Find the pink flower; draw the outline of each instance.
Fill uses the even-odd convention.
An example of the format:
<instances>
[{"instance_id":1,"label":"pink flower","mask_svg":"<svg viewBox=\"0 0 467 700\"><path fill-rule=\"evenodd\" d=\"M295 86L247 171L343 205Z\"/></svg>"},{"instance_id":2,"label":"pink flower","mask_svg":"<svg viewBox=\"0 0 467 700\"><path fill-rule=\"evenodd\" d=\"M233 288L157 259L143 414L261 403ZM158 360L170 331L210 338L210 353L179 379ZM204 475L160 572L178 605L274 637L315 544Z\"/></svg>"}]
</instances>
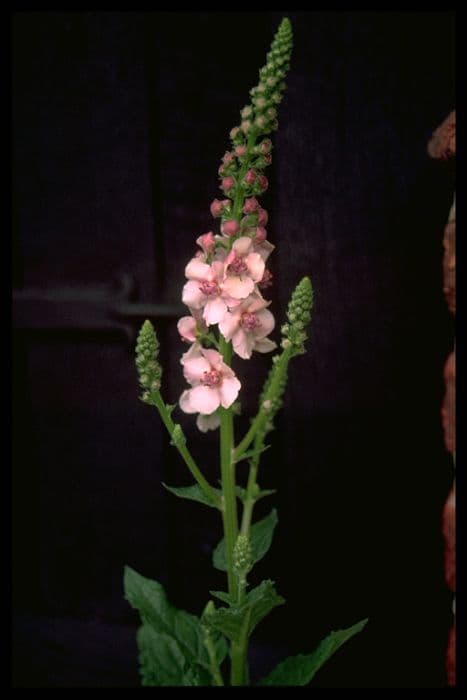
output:
<instances>
[{"instance_id":1,"label":"pink flower","mask_svg":"<svg viewBox=\"0 0 467 700\"><path fill-rule=\"evenodd\" d=\"M242 236L234 242L232 248L225 261L225 271L226 275L223 284L223 288L229 295L235 299L244 299L254 291L255 283L261 280L263 276L265 267L265 263L262 255L254 250L254 244L251 238L247 236Z\"/></svg>"},{"instance_id":2,"label":"pink flower","mask_svg":"<svg viewBox=\"0 0 467 700\"><path fill-rule=\"evenodd\" d=\"M213 217L216 218L220 217L224 213L225 209L229 207L232 202L228 199L220 200L214 199L210 206L210 210Z\"/></svg>"},{"instance_id":3,"label":"pink flower","mask_svg":"<svg viewBox=\"0 0 467 700\"><path fill-rule=\"evenodd\" d=\"M200 236L196 239L196 243L201 247L203 251L206 255L210 253L214 250L216 243L213 232L212 231Z\"/></svg>"},{"instance_id":4,"label":"pink flower","mask_svg":"<svg viewBox=\"0 0 467 700\"><path fill-rule=\"evenodd\" d=\"M238 221L233 219L223 222L221 226L221 232L226 236L232 237L236 235L240 229L240 225Z\"/></svg>"},{"instance_id":5,"label":"pink flower","mask_svg":"<svg viewBox=\"0 0 467 700\"><path fill-rule=\"evenodd\" d=\"M268 352L276 348L276 343L266 337L273 329L276 323L272 314L266 307L271 303L262 298L259 294L255 293L247 298L237 307L225 315L219 324L219 328L226 340L232 340L233 348L237 355L245 359L249 359L253 351Z\"/></svg>"},{"instance_id":6,"label":"pink flower","mask_svg":"<svg viewBox=\"0 0 467 700\"><path fill-rule=\"evenodd\" d=\"M185 274L189 281L183 286L182 301L193 310L202 310L202 316L208 326L219 322L227 312L229 307L239 305L238 297L232 297L229 291L224 288L225 269L223 261L216 260L210 265L195 257L186 265Z\"/></svg>"},{"instance_id":7,"label":"pink flower","mask_svg":"<svg viewBox=\"0 0 467 700\"><path fill-rule=\"evenodd\" d=\"M228 409L236 399L241 388L241 384L230 367L224 362L221 354L215 350L203 348L195 342L190 349L182 356L181 361L185 378L193 387L184 391L181 396L179 401L181 409L187 413L199 413L209 416L221 406Z\"/></svg>"}]
</instances>

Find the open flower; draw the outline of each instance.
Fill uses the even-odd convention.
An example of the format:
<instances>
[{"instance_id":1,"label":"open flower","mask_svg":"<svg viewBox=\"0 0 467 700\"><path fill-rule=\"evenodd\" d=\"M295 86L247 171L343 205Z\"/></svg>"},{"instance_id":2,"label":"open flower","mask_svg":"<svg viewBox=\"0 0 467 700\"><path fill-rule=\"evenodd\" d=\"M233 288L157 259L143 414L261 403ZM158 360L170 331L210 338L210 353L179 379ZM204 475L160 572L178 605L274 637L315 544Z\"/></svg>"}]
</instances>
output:
<instances>
[{"instance_id":1,"label":"open flower","mask_svg":"<svg viewBox=\"0 0 467 700\"><path fill-rule=\"evenodd\" d=\"M247 236L242 236L234 242L232 248L225 261L225 278L223 284L223 289L232 297L236 299L244 299L250 295L254 290L255 284L261 280L263 276L265 267L265 263L262 255L255 251L254 245L252 239Z\"/></svg>"},{"instance_id":2,"label":"open flower","mask_svg":"<svg viewBox=\"0 0 467 700\"><path fill-rule=\"evenodd\" d=\"M266 337L273 329L276 323L272 314L266 307L271 304L256 293L247 298L237 307L225 315L219 324L219 328L226 340L231 340L235 353L244 359L249 359L253 351L268 352L276 348L276 343L270 339Z\"/></svg>"},{"instance_id":3,"label":"open flower","mask_svg":"<svg viewBox=\"0 0 467 700\"><path fill-rule=\"evenodd\" d=\"M198 343L194 343L190 349L182 356L181 361L185 378L193 387L184 391L180 398L180 408L187 413L200 413L208 417L221 406L228 409L237 398L241 385L232 369L224 362L221 354L215 350L202 348Z\"/></svg>"},{"instance_id":4,"label":"open flower","mask_svg":"<svg viewBox=\"0 0 467 700\"><path fill-rule=\"evenodd\" d=\"M238 305L239 299L231 296L224 284L225 270L224 263L218 259L210 265L206 264L199 258L195 257L186 265L185 274L189 281L183 286L182 301L192 309L203 310L202 315L207 325L216 324L221 320L230 307Z\"/></svg>"}]
</instances>

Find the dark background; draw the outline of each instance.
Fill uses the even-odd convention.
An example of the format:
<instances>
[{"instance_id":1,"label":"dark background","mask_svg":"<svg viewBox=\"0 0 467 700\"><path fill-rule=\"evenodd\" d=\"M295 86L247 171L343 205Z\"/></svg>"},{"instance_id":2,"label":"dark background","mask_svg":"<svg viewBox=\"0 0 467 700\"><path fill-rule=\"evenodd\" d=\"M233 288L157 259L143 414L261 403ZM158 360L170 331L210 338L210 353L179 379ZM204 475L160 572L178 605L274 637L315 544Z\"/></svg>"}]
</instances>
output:
<instances>
[{"instance_id":1,"label":"dark background","mask_svg":"<svg viewBox=\"0 0 467 700\"><path fill-rule=\"evenodd\" d=\"M194 251L194 238L213 227L208 204L217 195L217 166L252 87L282 12L156 12L23 12L13 15L13 433L13 685L18 686L137 686L136 616L122 596L123 564L164 583L174 604L199 614L209 590L222 588L223 576L211 568L210 555L221 534L216 512L173 497L159 483L188 484L190 479L151 408L139 402L133 359L134 334L142 318L106 316L92 328L89 318L112 295L124 273L134 278L133 302L166 305L166 317L154 317L163 347L165 396L175 403L183 387L179 358L183 349L175 329L185 264ZM279 492L257 506L258 517L276 505L280 519L272 550L255 570L255 580L271 576L288 602L258 628L251 654L255 679L288 653L311 651L328 631L370 617L366 631L347 645L318 675L314 684L323 687L442 687L451 598L444 583L441 511L452 480L451 462L444 450L440 420L443 363L453 343L453 328L442 293L442 233L455 189L453 167L428 158L426 142L454 105L454 14L426 12L290 12L296 41L286 95L281 107L268 195L263 200L270 214L269 238L278 247L270 261L274 273L273 308L280 325L292 288L303 275L311 274L316 294L309 351L291 366L287 399L262 470L263 483ZM236 365L244 386L238 435L245 427L269 363L265 357ZM178 415L211 480L216 480L216 435L200 436L191 417ZM78 288L86 302L74 308L65 300L77 295L64 287Z\"/></svg>"}]
</instances>

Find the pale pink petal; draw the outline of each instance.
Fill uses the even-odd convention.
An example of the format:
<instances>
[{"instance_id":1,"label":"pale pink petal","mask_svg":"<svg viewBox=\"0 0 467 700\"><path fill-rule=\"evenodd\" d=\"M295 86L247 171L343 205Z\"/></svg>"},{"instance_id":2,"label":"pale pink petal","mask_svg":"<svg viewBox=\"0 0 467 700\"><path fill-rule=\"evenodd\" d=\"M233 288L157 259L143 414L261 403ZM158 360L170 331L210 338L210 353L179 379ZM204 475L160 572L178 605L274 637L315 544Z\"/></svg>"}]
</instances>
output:
<instances>
[{"instance_id":1,"label":"pale pink petal","mask_svg":"<svg viewBox=\"0 0 467 700\"><path fill-rule=\"evenodd\" d=\"M266 240L255 246L255 250L262 258L265 262L271 253L276 247L268 241Z\"/></svg>"},{"instance_id":2,"label":"pale pink petal","mask_svg":"<svg viewBox=\"0 0 467 700\"><path fill-rule=\"evenodd\" d=\"M193 358L185 360L183 364L183 373L187 381L191 384L199 383L203 378L205 372L210 372L211 367L208 361L203 357Z\"/></svg>"},{"instance_id":3,"label":"pale pink petal","mask_svg":"<svg viewBox=\"0 0 467 700\"><path fill-rule=\"evenodd\" d=\"M189 279L202 281L203 280L207 280L211 278L211 267L199 259L195 257L189 261L185 268L185 276Z\"/></svg>"},{"instance_id":4,"label":"pale pink petal","mask_svg":"<svg viewBox=\"0 0 467 700\"><path fill-rule=\"evenodd\" d=\"M219 323L219 329L222 334L226 340L230 341L233 335L238 328L239 322L241 317L238 311L232 312L227 312L224 316Z\"/></svg>"},{"instance_id":5,"label":"pale pink petal","mask_svg":"<svg viewBox=\"0 0 467 700\"><path fill-rule=\"evenodd\" d=\"M237 256L241 257L246 255L250 251L252 244L252 239L246 236L242 236L235 241L232 247L232 249Z\"/></svg>"},{"instance_id":6,"label":"pale pink petal","mask_svg":"<svg viewBox=\"0 0 467 700\"><path fill-rule=\"evenodd\" d=\"M243 299L253 292L255 286L253 280L249 277L241 278L237 276L228 276L223 284L223 289L227 294L235 299Z\"/></svg>"},{"instance_id":7,"label":"pale pink petal","mask_svg":"<svg viewBox=\"0 0 467 700\"><path fill-rule=\"evenodd\" d=\"M180 409L186 413L195 413L198 411L193 407L191 403L191 393L192 389L188 390L184 390L179 400Z\"/></svg>"},{"instance_id":8,"label":"pale pink petal","mask_svg":"<svg viewBox=\"0 0 467 700\"><path fill-rule=\"evenodd\" d=\"M262 278L264 273L265 267L265 262L258 253L250 253L245 259L245 263L247 264L250 275L254 282L259 282Z\"/></svg>"},{"instance_id":9,"label":"pale pink petal","mask_svg":"<svg viewBox=\"0 0 467 700\"><path fill-rule=\"evenodd\" d=\"M227 311L227 307L225 301L219 297L209 298L204 308L203 317L206 322L208 326L214 324L218 323L223 317Z\"/></svg>"},{"instance_id":10,"label":"pale pink petal","mask_svg":"<svg viewBox=\"0 0 467 700\"><path fill-rule=\"evenodd\" d=\"M206 295L203 294L199 288L199 282L191 280L184 285L182 295L182 299L183 303L190 307L195 309L199 309L203 307L205 303L206 299Z\"/></svg>"},{"instance_id":11,"label":"pale pink petal","mask_svg":"<svg viewBox=\"0 0 467 700\"><path fill-rule=\"evenodd\" d=\"M254 350L263 353L269 352L275 349L277 347L277 343L268 338L256 339L254 346Z\"/></svg>"},{"instance_id":12,"label":"pale pink petal","mask_svg":"<svg viewBox=\"0 0 467 700\"><path fill-rule=\"evenodd\" d=\"M248 332L241 328L240 327L233 337L233 341L232 342L234 351L238 355L243 359L249 359L252 355L254 343L255 340L252 334Z\"/></svg>"},{"instance_id":13,"label":"pale pink petal","mask_svg":"<svg viewBox=\"0 0 467 700\"><path fill-rule=\"evenodd\" d=\"M219 388L222 406L226 408L230 407L237 397L240 389L241 385L240 381L234 376L230 378L224 378Z\"/></svg>"},{"instance_id":14,"label":"pale pink petal","mask_svg":"<svg viewBox=\"0 0 467 700\"><path fill-rule=\"evenodd\" d=\"M199 385L190 390L190 396L189 403L195 410L197 412L207 415L211 414L219 407L221 398L220 395L219 387L210 387L203 385Z\"/></svg>"},{"instance_id":15,"label":"pale pink petal","mask_svg":"<svg viewBox=\"0 0 467 700\"><path fill-rule=\"evenodd\" d=\"M202 348L202 352L207 361L210 365L211 368L220 371L225 367L222 355L218 351L211 349Z\"/></svg>"},{"instance_id":16,"label":"pale pink petal","mask_svg":"<svg viewBox=\"0 0 467 700\"><path fill-rule=\"evenodd\" d=\"M218 281L223 279L225 270L224 265L224 263L220 260L216 260L212 263L211 267L211 271L212 279Z\"/></svg>"},{"instance_id":17,"label":"pale pink petal","mask_svg":"<svg viewBox=\"0 0 467 700\"><path fill-rule=\"evenodd\" d=\"M196 421L196 425L200 431L205 433L210 430L214 430L218 428L220 424L220 418L217 412L215 412L210 415L199 414Z\"/></svg>"},{"instance_id":18,"label":"pale pink petal","mask_svg":"<svg viewBox=\"0 0 467 700\"><path fill-rule=\"evenodd\" d=\"M265 300L259 292L255 292L250 298L245 301L249 303L244 309L250 313L255 313L265 308L271 304L271 301Z\"/></svg>"},{"instance_id":19,"label":"pale pink petal","mask_svg":"<svg viewBox=\"0 0 467 700\"><path fill-rule=\"evenodd\" d=\"M273 314L267 309L263 309L257 312L256 316L260 323L260 324L253 332L257 339L263 338L271 333L275 326L275 320Z\"/></svg>"},{"instance_id":20,"label":"pale pink petal","mask_svg":"<svg viewBox=\"0 0 467 700\"><path fill-rule=\"evenodd\" d=\"M196 342L196 327L197 329L196 319L191 316L185 316L180 318L177 324L177 328L179 333L183 339L192 342Z\"/></svg>"}]
</instances>

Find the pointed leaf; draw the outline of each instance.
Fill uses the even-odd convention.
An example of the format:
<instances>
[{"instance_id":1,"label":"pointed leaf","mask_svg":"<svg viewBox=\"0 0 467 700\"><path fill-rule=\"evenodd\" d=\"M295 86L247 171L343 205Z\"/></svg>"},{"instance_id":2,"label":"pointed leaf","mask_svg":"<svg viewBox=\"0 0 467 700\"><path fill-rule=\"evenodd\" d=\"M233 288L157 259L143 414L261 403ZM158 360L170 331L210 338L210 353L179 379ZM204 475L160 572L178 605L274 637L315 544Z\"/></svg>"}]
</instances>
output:
<instances>
[{"instance_id":1,"label":"pointed leaf","mask_svg":"<svg viewBox=\"0 0 467 700\"><path fill-rule=\"evenodd\" d=\"M140 627L137 634L137 642L139 650L140 671L143 686L190 686L211 685L210 674L203 668L195 664L188 663L177 641L171 636L159 633L147 624Z\"/></svg>"},{"instance_id":2,"label":"pointed leaf","mask_svg":"<svg viewBox=\"0 0 467 700\"><path fill-rule=\"evenodd\" d=\"M161 482L164 488L176 496L190 500L196 501L211 507L217 508L217 505L211 500L208 497L198 484L194 484L190 486L182 487L173 487ZM216 489L216 491L221 498L222 492Z\"/></svg>"},{"instance_id":3,"label":"pointed leaf","mask_svg":"<svg viewBox=\"0 0 467 700\"><path fill-rule=\"evenodd\" d=\"M274 529L278 521L277 512L274 508L270 514L252 526L250 533L250 540L253 559L253 563L259 561L267 552L271 544ZM223 538L214 551L213 556L213 564L215 568L223 571L227 571L227 566L225 545L225 541Z\"/></svg>"},{"instance_id":4,"label":"pointed leaf","mask_svg":"<svg viewBox=\"0 0 467 700\"><path fill-rule=\"evenodd\" d=\"M231 597L227 592L217 591L210 591L210 594L223 602L229 604L227 605L232 605L234 602Z\"/></svg>"},{"instance_id":5,"label":"pointed leaf","mask_svg":"<svg viewBox=\"0 0 467 700\"><path fill-rule=\"evenodd\" d=\"M174 639L177 643L186 660L186 668L197 665L209 670L210 666L208 653L204 645L200 620L196 616L172 606L168 600L162 585L157 582L140 575L129 567L125 567L124 583L125 595L130 604L139 611L143 623L153 629L155 633L165 635Z\"/></svg>"},{"instance_id":6,"label":"pointed leaf","mask_svg":"<svg viewBox=\"0 0 467 700\"><path fill-rule=\"evenodd\" d=\"M363 629L367 623L368 619L365 619L346 629L331 632L320 644L312 654L306 655L301 654L287 659L280 663L267 677L260 681L259 685L280 686L305 686L310 682L316 673L337 650L348 640Z\"/></svg>"},{"instance_id":7,"label":"pointed leaf","mask_svg":"<svg viewBox=\"0 0 467 700\"><path fill-rule=\"evenodd\" d=\"M247 636L250 636L257 625L273 608L282 604L286 601L276 593L273 581L266 580L248 594L241 605L235 605L229 608L222 607L205 616L205 621L214 629L220 632L232 640L238 640L246 622L247 626Z\"/></svg>"}]
</instances>

